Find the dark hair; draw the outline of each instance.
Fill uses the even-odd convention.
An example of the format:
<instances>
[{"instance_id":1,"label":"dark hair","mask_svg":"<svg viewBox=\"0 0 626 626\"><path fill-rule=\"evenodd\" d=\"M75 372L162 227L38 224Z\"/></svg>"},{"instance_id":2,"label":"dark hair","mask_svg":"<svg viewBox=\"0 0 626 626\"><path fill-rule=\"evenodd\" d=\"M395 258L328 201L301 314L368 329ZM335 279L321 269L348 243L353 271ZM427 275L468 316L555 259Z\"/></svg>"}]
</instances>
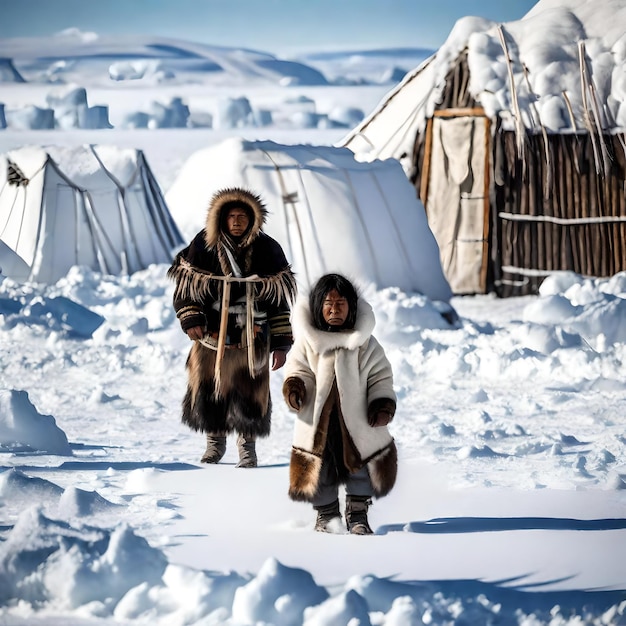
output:
<instances>
[{"instance_id":1,"label":"dark hair","mask_svg":"<svg viewBox=\"0 0 626 626\"><path fill-rule=\"evenodd\" d=\"M328 274L321 277L312 289L309 296L309 305L314 326L320 330L332 330L353 329L356 322L358 295L355 288L349 280L343 276L338 274ZM349 310L345 323L340 327L332 327L324 320L323 313L323 303L328 293L334 289L342 296L347 299Z\"/></svg>"}]
</instances>

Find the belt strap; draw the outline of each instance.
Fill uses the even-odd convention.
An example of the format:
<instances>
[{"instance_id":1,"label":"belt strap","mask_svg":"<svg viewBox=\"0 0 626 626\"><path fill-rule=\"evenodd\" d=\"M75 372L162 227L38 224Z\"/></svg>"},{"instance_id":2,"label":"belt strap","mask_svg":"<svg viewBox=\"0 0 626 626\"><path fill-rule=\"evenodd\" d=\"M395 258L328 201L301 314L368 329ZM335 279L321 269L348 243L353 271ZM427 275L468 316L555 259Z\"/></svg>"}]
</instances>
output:
<instances>
[{"instance_id":1,"label":"belt strap","mask_svg":"<svg viewBox=\"0 0 626 626\"><path fill-rule=\"evenodd\" d=\"M245 325L248 366L251 378L255 378L254 355L254 339L255 335L254 310L254 295L255 287L254 283L260 280L258 276L240 278L229 275L222 277L215 277L223 281L220 322L220 326L217 341L217 347L213 348L209 341L200 340L204 345L217 350L214 378L216 392L219 392L221 379L221 365L226 347L226 342L231 286L231 282L246 282L246 321Z\"/></svg>"}]
</instances>

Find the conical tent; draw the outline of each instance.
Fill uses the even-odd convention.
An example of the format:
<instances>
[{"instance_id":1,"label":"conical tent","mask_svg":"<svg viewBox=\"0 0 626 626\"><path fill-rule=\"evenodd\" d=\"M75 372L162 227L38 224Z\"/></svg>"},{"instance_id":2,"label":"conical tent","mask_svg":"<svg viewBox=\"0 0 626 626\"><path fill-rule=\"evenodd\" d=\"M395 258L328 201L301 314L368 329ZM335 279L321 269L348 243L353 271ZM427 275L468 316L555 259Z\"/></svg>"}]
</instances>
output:
<instances>
[{"instance_id":1,"label":"conical tent","mask_svg":"<svg viewBox=\"0 0 626 626\"><path fill-rule=\"evenodd\" d=\"M111 146L82 146L77 148L29 147L0 155L0 272L17 281L52 283L63 277L73 265L85 266L106 274L127 274L146 268L150 264L171 262L173 252L182 244L182 237L165 203L163 196L142 152L132 149L121 149Z\"/></svg>"},{"instance_id":2,"label":"conical tent","mask_svg":"<svg viewBox=\"0 0 626 626\"><path fill-rule=\"evenodd\" d=\"M471 16L459 19L439 51L412 72L382 100L378 107L339 143L353 151L359 161L398 158L425 208L431 228L438 242L447 279L456 295L495 291L504 297L536 293L545 277L556 271L571 271L588 276L607 277L626 269L626 0L540 0L522 19L502 24Z\"/></svg>"},{"instance_id":3,"label":"conical tent","mask_svg":"<svg viewBox=\"0 0 626 626\"><path fill-rule=\"evenodd\" d=\"M270 212L264 230L281 243L301 285L306 287L326 272L340 272L354 279L380 288L397 287L405 291L422 293L434 300L449 302L451 291L442 271L436 241L428 225L423 208L398 162L393 160L358 163L350 150L328 146L283 145L270 141L250 141L231 139L193 154L187 161L166 196L173 215L181 229L190 240L203 226L211 196L220 189L235 186L244 187L260 195Z\"/></svg>"}]
</instances>

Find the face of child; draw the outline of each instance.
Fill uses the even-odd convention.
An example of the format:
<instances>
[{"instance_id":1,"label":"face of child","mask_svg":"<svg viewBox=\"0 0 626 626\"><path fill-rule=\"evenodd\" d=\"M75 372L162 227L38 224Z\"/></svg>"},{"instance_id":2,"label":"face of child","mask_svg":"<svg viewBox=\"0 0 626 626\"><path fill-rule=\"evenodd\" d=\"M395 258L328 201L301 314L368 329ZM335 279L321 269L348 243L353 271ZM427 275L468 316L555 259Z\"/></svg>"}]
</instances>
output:
<instances>
[{"instance_id":1,"label":"face of child","mask_svg":"<svg viewBox=\"0 0 626 626\"><path fill-rule=\"evenodd\" d=\"M334 288L326 294L322 307L322 315L326 323L330 326L342 326L345 322L349 313L349 307L347 299L339 294Z\"/></svg>"}]
</instances>

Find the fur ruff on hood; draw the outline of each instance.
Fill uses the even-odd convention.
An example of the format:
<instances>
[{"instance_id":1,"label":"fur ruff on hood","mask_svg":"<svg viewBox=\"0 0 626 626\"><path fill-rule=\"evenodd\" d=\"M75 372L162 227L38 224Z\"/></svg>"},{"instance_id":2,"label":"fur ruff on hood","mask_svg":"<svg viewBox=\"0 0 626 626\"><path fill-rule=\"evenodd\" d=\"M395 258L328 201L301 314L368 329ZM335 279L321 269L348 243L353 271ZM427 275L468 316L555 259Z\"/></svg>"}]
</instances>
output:
<instances>
[{"instance_id":1,"label":"fur ruff on hood","mask_svg":"<svg viewBox=\"0 0 626 626\"><path fill-rule=\"evenodd\" d=\"M347 331L330 332L321 330L315 327L308 306L308 301L303 297L297 301L293 311L293 325L307 342L315 347L316 352L324 354L337 349L355 350L369 341L375 327L375 316L371 305L361 297L358 299L356 320L354 328Z\"/></svg>"},{"instance_id":2,"label":"fur ruff on hood","mask_svg":"<svg viewBox=\"0 0 626 626\"><path fill-rule=\"evenodd\" d=\"M234 207L240 207L246 209L251 218L249 227L242 239L238 243L239 248L247 248L259 234L265 222L267 214L267 209L259 196L247 190L233 187L224 189L215 193L210 201L205 224L205 241L208 248L213 248L225 238L222 220L224 212Z\"/></svg>"}]
</instances>

